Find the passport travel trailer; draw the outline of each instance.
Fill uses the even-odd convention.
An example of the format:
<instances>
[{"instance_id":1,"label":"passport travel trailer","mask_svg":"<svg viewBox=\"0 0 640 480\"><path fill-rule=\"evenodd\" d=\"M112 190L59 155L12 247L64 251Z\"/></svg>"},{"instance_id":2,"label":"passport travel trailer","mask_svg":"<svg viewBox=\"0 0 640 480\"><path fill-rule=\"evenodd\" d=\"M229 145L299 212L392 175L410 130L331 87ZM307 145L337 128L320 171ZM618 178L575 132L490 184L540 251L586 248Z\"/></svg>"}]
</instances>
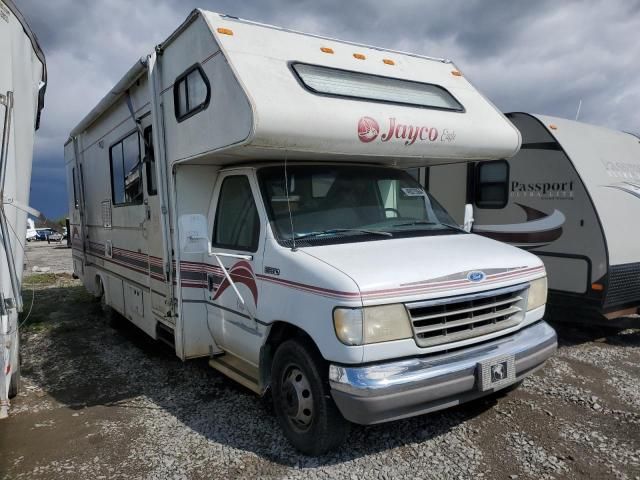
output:
<instances>
[{"instance_id":1,"label":"passport travel trailer","mask_svg":"<svg viewBox=\"0 0 640 480\"><path fill-rule=\"evenodd\" d=\"M8 415L9 399L17 395L20 382L18 315L22 309L21 284L28 213L39 215L36 211L28 207L34 138L34 132L38 129L41 110L44 105L44 96L46 84L46 68L44 55L24 18L11 0L0 0L0 205L0 419Z\"/></svg>"},{"instance_id":2,"label":"passport travel trailer","mask_svg":"<svg viewBox=\"0 0 640 480\"><path fill-rule=\"evenodd\" d=\"M91 292L154 338L170 343L181 360L208 356L212 366L262 396L270 388L280 425L293 445L308 454L318 454L340 445L351 423L372 424L430 412L485 395L514 384L540 367L556 348L556 332L545 323L546 275L542 261L529 253L461 230L433 197L403 171L404 167L508 157L519 151L520 133L447 61L309 35L196 9L164 43L138 62L72 132L65 148L70 201L74 270Z\"/></svg>"},{"instance_id":3,"label":"passport travel trailer","mask_svg":"<svg viewBox=\"0 0 640 480\"><path fill-rule=\"evenodd\" d=\"M596 324L626 326L638 321L630 318L619 318L637 313L640 306L640 231L636 219L640 218L640 139L631 134L560 118L522 113L512 113L506 115L520 131L523 139L520 151L510 159L475 162L465 167L441 166L429 169L428 191L441 200L444 206L455 212L459 204L474 203L474 232L527 249L543 259L549 278L549 305L559 318L583 321Z\"/></svg>"}]
</instances>

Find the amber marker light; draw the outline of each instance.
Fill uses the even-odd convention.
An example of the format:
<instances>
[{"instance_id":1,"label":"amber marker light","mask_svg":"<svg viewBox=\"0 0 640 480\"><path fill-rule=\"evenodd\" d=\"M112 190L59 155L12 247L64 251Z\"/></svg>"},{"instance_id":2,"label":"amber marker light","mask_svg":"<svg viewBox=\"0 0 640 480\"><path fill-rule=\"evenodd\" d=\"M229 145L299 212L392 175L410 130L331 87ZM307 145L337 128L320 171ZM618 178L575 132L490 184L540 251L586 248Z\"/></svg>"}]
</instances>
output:
<instances>
[{"instance_id":1,"label":"amber marker light","mask_svg":"<svg viewBox=\"0 0 640 480\"><path fill-rule=\"evenodd\" d=\"M391 59L384 59L382 60L384 64L389 65L395 65L395 62Z\"/></svg>"},{"instance_id":2,"label":"amber marker light","mask_svg":"<svg viewBox=\"0 0 640 480\"><path fill-rule=\"evenodd\" d=\"M550 124L549 127L549 128L553 130L557 130L558 127L554 124Z\"/></svg>"},{"instance_id":3,"label":"amber marker light","mask_svg":"<svg viewBox=\"0 0 640 480\"><path fill-rule=\"evenodd\" d=\"M354 52L353 57L360 60L365 60L366 58L365 54L355 53Z\"/></svg>"},{"instance_id":4,"label":"amber marker light","mask_svg":"<svg viewBox=\"0 0 640 480\"><path fill-rule=\"evenodd\" d=\"M591 286L592 290L597 291L602 291L604 290L604 286L602 284L598 283L592 283Z\"/></svg>"},{"instance_id":5,"label":"amber marker light","mask_svg":"<svg viewBox=\"0 0 640 480\"><path fill-rule=\"evenodd\" d=\"M324 53L330 54L334 54L334 50L332 48L326 47L321 47L320 50Z\"/></svg>"},{"instance_id":6,"label":"amber marker light","mask_svg":"<svg viewBox=\"0 0 640 480\"><path fill-rule=\"evenodd\" d=\"M450 73L454 76L462 77L464 75L458 70L454 70Z\"/></svg>"},{"instance_id":7,"label":"amber marker light","mask_svg":"<svg viewBox=\"0 0 640 480\"><path fill-rule=\"evenodd\" d=\"M217 28L217 32L221 34L232 36L234 34L232 30L227 28L224 28L220 27L222 28Z\"/></svg>"}]
</instances>

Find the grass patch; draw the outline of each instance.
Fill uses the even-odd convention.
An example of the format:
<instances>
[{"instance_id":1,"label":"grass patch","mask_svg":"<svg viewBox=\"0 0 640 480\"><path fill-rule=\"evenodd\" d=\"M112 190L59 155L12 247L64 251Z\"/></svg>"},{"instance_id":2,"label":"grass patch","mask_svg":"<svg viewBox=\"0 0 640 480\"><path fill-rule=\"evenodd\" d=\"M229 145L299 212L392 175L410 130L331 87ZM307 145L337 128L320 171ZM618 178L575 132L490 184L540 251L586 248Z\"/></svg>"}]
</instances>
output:
<instances>
[{"instance_id":1,"label":"grass patch","mask_svg":"<svg viewBox=\"0 0 640 480\"><path fill-rule=\"evenodd\" d=\"M22 285L26 287L31 286L38 286L51 285L56 283L57 274L53 273L37 273L26 276Z\"/></svg>"}]
</instances>

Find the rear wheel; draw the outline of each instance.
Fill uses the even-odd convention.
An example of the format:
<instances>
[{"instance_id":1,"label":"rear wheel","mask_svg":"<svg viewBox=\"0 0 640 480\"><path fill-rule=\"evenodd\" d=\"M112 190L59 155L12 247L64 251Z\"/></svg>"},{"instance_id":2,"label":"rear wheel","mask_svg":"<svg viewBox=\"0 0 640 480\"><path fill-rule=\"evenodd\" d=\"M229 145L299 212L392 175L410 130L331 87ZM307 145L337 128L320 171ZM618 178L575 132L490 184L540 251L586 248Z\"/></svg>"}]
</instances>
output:
<instances>
[{"instance_id":1,"label":"rear wheel","mask_svg":"<svg viewBox=\"0 0 640 480\"><path fill-rule=\"evenodd\" d=\"M98 279L98 287L100 294L99 298L100 306L100 310L104 318L109 325L116 327L117 325L118 316L111 306L107 304L107 299L105 290L101 279Z\"/></svg>"},{"instance_id":2,"label":"rear wheel","mask_svg":"<svg viewBox=\"0 0 640 480\"><path fill-rule=\"evenodd\" d=\"M287 340L279 346L275 354L272 367L272 397L277 418L286 436L295 448L309 455L321 455L339 446L347 436L350 425L341 415L331 397L324 362L311 343L297 340Z\"/></svg>"}]
</instances>

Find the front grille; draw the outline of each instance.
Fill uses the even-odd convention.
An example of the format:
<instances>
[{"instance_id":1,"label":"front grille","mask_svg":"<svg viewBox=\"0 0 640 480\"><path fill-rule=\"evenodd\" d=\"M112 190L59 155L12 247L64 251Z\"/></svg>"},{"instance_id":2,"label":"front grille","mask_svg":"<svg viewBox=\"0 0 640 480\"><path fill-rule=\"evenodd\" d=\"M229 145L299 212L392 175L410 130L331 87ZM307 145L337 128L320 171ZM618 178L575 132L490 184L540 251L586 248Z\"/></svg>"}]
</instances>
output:
<instances>
[{"instance_id":1,"label":"front grille","mask_svg":"<svg viewBox=\"0 0 640 480\"><path fill-rule=\"evenodd\" d=\"M405 305L410 315L415 339L419 347L428 347L451 343L481 336L515 326L523 320L526 307L526 301L528 284L509 287L472 294L410 303Z\"/></svg>"}]
</instances>

